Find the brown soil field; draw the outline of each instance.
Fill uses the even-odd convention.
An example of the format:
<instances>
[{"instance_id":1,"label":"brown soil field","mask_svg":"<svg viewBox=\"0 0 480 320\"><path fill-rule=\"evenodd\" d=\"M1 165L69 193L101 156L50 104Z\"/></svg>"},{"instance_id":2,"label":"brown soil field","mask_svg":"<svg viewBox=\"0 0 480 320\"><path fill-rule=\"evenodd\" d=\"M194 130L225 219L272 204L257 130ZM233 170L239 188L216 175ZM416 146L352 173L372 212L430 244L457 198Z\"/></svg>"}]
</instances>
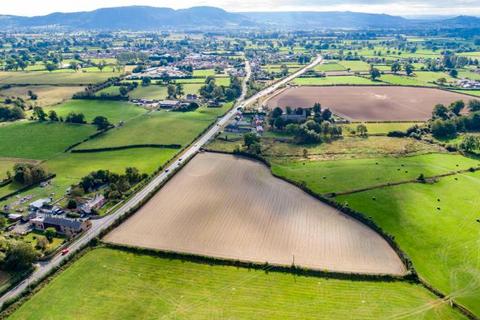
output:
<instances>
[{"instance_id":1,"label":"brown soil field","mask_svg":"<svg viewBox=\"0 0 480 320\"><path fill-rule=\"evenodd\" d=\"M407 271L397 254L381 236L360 222L317 200L291 184L272 176L268 168L259 162L235 156L210 153L203 153L198 155L134 215L106 236L105 240L112 243L222 258L290 266L294 259L295 265L318 270L353 273L402 275Z\"/></svg>"},{"instance_id":2,"label":"brown soil field","mask_svg":"<svg viewBox=\"0 0 480 320\"><path fill-rule=\"evenodd\" d=\"M49 106L61 103L69 99L71 99L72 95L78 92L84 91L85 88L80 86L59 86L40 85L36 86L20 86L2 90L0 92L0 96L11 97L20 97L24 99L27 103L32 104L36 104L42 107ZM29 99L28 94L29 89L33 92L38 95L38 99L33 101Z\"/></svg>"},{"instance_id":3,"label":"brown soil field","mask_svg":"<svg viewBox=\"0 0 480 320\"><path fill-rule=\"evenodd\" d=\"M272 109L278 106L282 108L289 106L293 108L302 107L310 107L318 101L325 108L329 108L336 114L352 121L424 121L429 119L435 105L440 103L447 105L454 101L459 100L470 101L472 97L452 92L431 88L420 88L396 86L332 86L328 87L310 86L302 86L288 89L268 101L268 107Z\"/></svg>"}]
</instances>

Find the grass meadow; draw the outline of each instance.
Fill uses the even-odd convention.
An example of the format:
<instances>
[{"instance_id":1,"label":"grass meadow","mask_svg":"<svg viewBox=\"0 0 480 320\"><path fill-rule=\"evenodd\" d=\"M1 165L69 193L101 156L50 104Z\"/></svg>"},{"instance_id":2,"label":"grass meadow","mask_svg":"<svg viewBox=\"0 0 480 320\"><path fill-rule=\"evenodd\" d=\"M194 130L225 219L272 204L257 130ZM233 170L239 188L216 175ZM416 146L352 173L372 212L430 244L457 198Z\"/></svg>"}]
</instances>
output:
<instances>
[{"instance_id":1,"label":"grass meadow","mask_svg":"<svg viewBox=\"0 0 480 320\"><path fill-rule=\"evenodd\" d=\"M480 257L479 253L480 237L480 227L478 210L480 203L478 192L480 185L480 172L460 174L443 178L433 184L425 184L415 183L377 189L338 197L337 201L348 205L370 217L387 232L393 235L400 246L411 258L418 273L432 285L468 308L476 314L480 315Z\"/></svg>"},{"instance_id":2,"label":"grass meadow","mask_svg":"<svg viewBox=\"0 0 480 320\"><path fill-rule=\"evenodd\" d=\"M420 286L404 282L375 282L340 280L301 276L282 273L223 266L217 266L129 253L120 250L102 248L92 250L55 278L10 316L10 320L39 318L58 319L139 319L155 318L178 319L291 319L299 316L303 319L318 319L319 315L324 319L441 319L462 319L461 315Z\"/></svg>"},{"instance_id":3,"label":"grass meadow","mask_svg":"<svg viewBox=\"0 0 480 320\"><path fill-rule=\"evenodd\" d=\"M48 122L42 123L36 122L22 121L0 125L0 157L8 157L32 159L44 160L49 158L56 154L61 153L69 146L86 138L96 132L96 127L89 125L83 125L54 122Z\"/></svg>"},{"instance_id":4,"label":"grass meadow","mask_svg":"<svg viewBox=\"0 0 480 320\"><path fill-rule=\"evenodd\" d=\"M126 121L146 113L146 110L133 104L125 102L115 101L84 100L83 100L72 100L54 107L46 108L46 113L50 110L55 110L59 116L66 117L71 112L80 113L84 114L87 122L91 122L96 116L105 116L111 123L116 124L121 121Z\"/></svg>"},{"instance_id":5,"label":"grass meadow","mask_svg":"<svg viewBox=\"0 0 480 320\"><path fill-rule=\"evenodd\" d=\"M325 85L371 85L382 84L382 82L374 81L363 77L353 76L326 76L328 77L307 78L309 77L303 78L297 78L293 80L293 83L297 85L320 85L318 86Z\"/></svg>"}]
</instances>

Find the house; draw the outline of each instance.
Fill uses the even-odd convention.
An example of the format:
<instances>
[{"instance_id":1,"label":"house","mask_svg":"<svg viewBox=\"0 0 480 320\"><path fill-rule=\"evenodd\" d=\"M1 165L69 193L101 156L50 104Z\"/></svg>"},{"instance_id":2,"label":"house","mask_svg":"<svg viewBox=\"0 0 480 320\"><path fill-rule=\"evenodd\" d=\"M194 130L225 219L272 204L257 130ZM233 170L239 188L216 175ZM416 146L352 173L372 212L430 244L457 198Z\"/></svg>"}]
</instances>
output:
<instances>
[{"instance_id":1,"label":"house","mask_svg":"<svg viewBox=\"0 0 480 320\"><path fill-rule=\"evenodd\" d=\"M252 131L252 128L250 127L241 127L237 124L235 123L231 123L226 126L225 129L226 132L239 133L247 133Z\"/></svg>"},{"instance_id":2,"label":"house","mask_svg":"<svg viewBox=\"0 0 480 320\"><path fill-rule=\"evenodd\" d=\"M87 230L91 226L91 222L88 220L76 219L72 219L60 217L54 217L48 215L44 217L38 217L31 220L33 227L38 230L44 230L50 227L54 227L59 234L63 234L69 237L76 235L82 232Z\"/></svg>"},{"instance_id":3,"label":"house","mask_svg":"<svg viewBox=\"0 0 480 320\"><path fill-rule=\"evenodd\" d=\"M207 103L207 107L212 108L216 108L221 106L220 102L216 100L209 100Z\"/></svg>"},{"instance_id":4,"label":"house","mask_svg":"<svg viewBox=\"0 0 480 320\"><path fill-rule=\"evenodd\" d=\"M158 107L164 109L175 109L179 107L181 103L177 100L162 100L158 102Z\"/></svg>"},{"instance_id":5,"label":"house","mask_svg":"<svg viewBox=\"0 0 480 320\"><path fill-rule=\"evenodd\" d=\"M105 204L106 200L104 196L102 195L97 195L92 199L90 199L86 202L80 206L79 211L86 214L91 214L93 210L97 210L99 209Z\"/></svg>"},{"instance_id":6,"label":"house","mask_svg":"<svg viewBox=\"0 0 480 320\"><path fill-rule=\"evenodd\" d=\"M13 222L16 222L21 220L23 216L24 215L19 214L15 214L13 213L8 215L8 219Z\"/></svg>"},{"instance_id":7,"label":"house","mask_svg":"<svg viewBox=\"0 0 480 320\"><path fill-rule=\"evenodd\" d=\"M29 204L29 211L37 211L41 209L47 205L51 202L51 199L47 198L42 198L44 199L39 199Z\"/></svg>"}]
</instances>

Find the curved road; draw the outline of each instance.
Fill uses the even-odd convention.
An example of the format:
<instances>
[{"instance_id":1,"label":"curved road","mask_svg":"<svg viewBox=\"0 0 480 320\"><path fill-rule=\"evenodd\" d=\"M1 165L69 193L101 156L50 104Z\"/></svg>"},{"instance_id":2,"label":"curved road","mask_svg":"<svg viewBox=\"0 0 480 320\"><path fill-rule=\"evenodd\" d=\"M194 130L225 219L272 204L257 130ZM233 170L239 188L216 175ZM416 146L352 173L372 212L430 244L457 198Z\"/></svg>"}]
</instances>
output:
<instances>
[{"instance_id":1,"label":"curved road","mask_svg":"<svg viewBox=\"0 0 480 320\"><path fill-rule=\"evenodd\" d=\"M20 294L31 284L42 279L55 268L61 265L64 260L69 256L80 250L103 231L109 227L139 203L168 178L182 164L187 161L192 157L211 139L233 118L239 109L261 97L270 94L279 88L302 74L313 67L322 62L322 57L318 56L313 62L301 69L266 88L246 100L245 97L247 90L247 82L251 75L251 69L248 60L245 67L247 74L243 82L243 88L242 93L234 107L222 117L217 120L216 124L212 127L198 139L188 148L168 167L154 178L141 190L131 198L126 201L118 210L102 219L92 221L92 227L69 245L69 253L65 255L58 254L48 261L40 263L37 268L30 276L8 291L0 298L0 306L6 301L16 297Z\"/></svg>"}]
</instances>

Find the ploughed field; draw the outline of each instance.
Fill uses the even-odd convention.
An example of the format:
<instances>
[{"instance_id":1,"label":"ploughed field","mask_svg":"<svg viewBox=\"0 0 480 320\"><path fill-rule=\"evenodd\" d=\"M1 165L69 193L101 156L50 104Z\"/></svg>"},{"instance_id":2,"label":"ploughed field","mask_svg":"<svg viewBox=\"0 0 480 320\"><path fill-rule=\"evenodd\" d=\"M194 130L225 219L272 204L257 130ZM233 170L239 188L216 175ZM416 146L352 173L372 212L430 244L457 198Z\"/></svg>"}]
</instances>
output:
<instances>
[{"instance_id":1,"label":"ploughed field","mask_svg":"<svg viewBox=\"0 0 480 320\"><path fill-rule=\"evenodd\" d=\"M272 176L268 168L258 162L239 157L209 153L203 153L198 155L133 216L106 236L106 241L118 244L239 260L282 265L294 265L315 269L342 272L403 275L406 270L397 254L381 236L356 220L344 215L339 211L315 199L292 185Z\"/></svg>"},{"instance_id":2,"label":"ploughed field","mask_svg":"<svg viewBox=\"0 0 480 320\"><path fill-rule=\"evenodd\" d=\"M272 109L278 106L282 108L289 106L293 108L302 107L310 107L318 101L325 108L329 108L336 114L352 121L424 121L430 119L433 107L437 104L449 104L454 101L459 100L469 101L472 97L448 91L431 88L421 88L390 86L332 86L328 87L310 86L302 86L288 89L269 100L268 106Z\"/></svg>"}]
</instances>

